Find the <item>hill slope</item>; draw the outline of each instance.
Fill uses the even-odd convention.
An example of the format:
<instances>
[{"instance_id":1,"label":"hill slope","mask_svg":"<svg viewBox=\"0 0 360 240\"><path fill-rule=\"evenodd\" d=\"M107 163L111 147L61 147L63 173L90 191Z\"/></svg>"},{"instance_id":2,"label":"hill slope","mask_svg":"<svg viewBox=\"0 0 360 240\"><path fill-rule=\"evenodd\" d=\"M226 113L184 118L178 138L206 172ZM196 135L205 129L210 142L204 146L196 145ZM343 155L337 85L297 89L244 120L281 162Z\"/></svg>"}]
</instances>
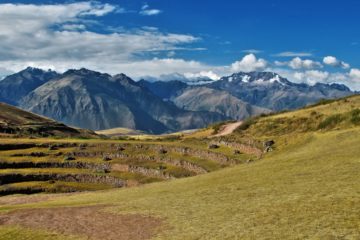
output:
<instances>
[{"instance_id":1,"label":"hill slope","mask_svg":"<svg viewBox=\"0 0 360 240\"><path fill-rule=\"evenodd\" d=\"M79 129L74 129L50 119L31 113L3 103L0 103L0 133L15 134L23 135L28 136L52 136L63 137L70 136L77 137L81 136L96 137L96 134L90 131Z\"/></svg>"},{"instance_id":2,"label":"hill slope","mask_svg":"<svg viewBox=\"0 0 360 240\"><path fill-rule=\"evenodd\" d=\"M246 128L221 140L230 141L255 135L253 140L273 139L276 143L274 151L265 155L262 160L195 177L162 183L153 184L138 188L64 196L53 196L48 199L36 198L31 201L41 201L25 205L9 205L10 200L4 199L0 217L5 224L0 227L0 234L5 239L31 237L39 239L53 239L53 232L61 233L64 239L70 239L69 234L87 237L102 235L102 239L110 239L115 236L119 239L149 239L154 236L158 239L346 239L360 239L359 217L360 213L360 178L358 177L360 156L360 129L357 112L360 107L360 96L350 98L294 112L260 118ZM110 228L103 231L106 218L123 222L131 216L143 225L141 231L134 226L125 223L126 229ZM290 124L296 120L301 121L305 115L313 120L317 130L305 127L299 130ZM327 118L337 114L344 115L344 120L339 122L335 121L326 128L319 128L319 124ZM263 126L274 121L283 125L258 133L256 126ZM71 221L71 228L66 223L72 218L71 214L66 215L66 206L73 207L70 212L76 212L77 221ZM53 213L64 212L55 224L48 223ZM91 216L88 211L99 214L91 220L82 220L87 216ZM97 233L81 228L82 224L90 225ZM312 111L323 115L324 120L317 120ZM104 212L105 207L107 216L100 215Z\"/></svg>"}]
</instances>

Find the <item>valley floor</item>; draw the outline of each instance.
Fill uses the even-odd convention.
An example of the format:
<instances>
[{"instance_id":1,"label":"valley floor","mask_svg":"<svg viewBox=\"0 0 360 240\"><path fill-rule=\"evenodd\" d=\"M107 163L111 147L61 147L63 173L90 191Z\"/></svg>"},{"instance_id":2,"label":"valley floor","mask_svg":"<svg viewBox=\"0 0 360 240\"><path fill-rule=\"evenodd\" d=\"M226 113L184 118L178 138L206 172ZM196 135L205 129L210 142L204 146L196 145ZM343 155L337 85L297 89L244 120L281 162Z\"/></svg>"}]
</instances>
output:
<instances>
[{"instance_id":1,"label":"valley floor","mask_svg":"<svg viewBox=\"0 0 360 240\"><path fill-rule=\"evenodd\" d=\"M360 239L360 147L360 127L346 129L290 135L278 138L277 150L267 154L261 161L231 167L207 174L166 182L154 183L133 188L95 192L57 195L35 195L17 198L13 196L0 198L0 239L159 239Z\"/></svg>"}]
</instances>

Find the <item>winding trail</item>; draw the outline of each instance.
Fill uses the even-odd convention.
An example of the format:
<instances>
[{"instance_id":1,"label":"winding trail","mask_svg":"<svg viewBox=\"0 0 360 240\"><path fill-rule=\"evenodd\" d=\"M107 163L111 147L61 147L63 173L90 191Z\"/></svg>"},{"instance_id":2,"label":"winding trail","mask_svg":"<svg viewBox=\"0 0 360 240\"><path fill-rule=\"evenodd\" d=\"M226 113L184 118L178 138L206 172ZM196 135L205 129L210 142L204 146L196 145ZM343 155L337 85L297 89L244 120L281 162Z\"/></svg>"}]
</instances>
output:
<instances>
[{"instance_id":1,"label":"winding trail","mask_svg":"<svg viewBox=\"0 0 360 240\"><path fill-rule=\"evenodd\" d=\"M244 122L241 121L237 121L239 122L230 123L223 125L220 130L216 135L210 136L213 137L219 137L228 135L232 133Z\"/></svg>"}]
</instances>

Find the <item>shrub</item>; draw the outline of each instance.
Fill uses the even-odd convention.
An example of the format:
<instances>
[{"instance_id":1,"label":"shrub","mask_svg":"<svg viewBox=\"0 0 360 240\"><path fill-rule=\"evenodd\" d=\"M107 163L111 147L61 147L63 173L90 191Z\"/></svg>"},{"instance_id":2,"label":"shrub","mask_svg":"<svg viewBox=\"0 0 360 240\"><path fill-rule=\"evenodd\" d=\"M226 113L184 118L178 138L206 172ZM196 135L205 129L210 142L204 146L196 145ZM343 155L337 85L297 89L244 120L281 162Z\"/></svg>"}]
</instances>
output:
<instances>
[{"instance_id":1,"label":"shrub","mask_svg":"<svg viewBox=\"0 0 360 240\"><path fill-rule=\"evenodd\" d=\"M336 115L332 115L323 120L318 126L318 129L321 129L332 128L336 126L344 120L344 118L343 116L339 114L334 114Z\"/></svg>"},{"instance_id":2,"label":"shrub","mask_svg":"<svg viewBox=\"0 0 360 240\"><path fill-rule=\"evenodd\" d=\"M360 109L358 108L356 109L355 109L350 112L351 116L351 117L350 121L354 124L356 125L360 125Z\"/></svg>"},{"instance_id":3,"label":"shrub","mask_svg":"<svg viewBox=\"0 0 360 240\"><path fill-rule=\"evenodd\" d=\"M317 102L318 103L312 104L307 106L306 108L310 108L312 107L324 105L332 103L338 100L334 99L322 99Z\"/></svg>"},{"instance_id":4,"label":"shrub","mask_svg":"<svg viewBox=\"0 0 360 240\"><path fill-rule=\"evenodd\" d=\"M237 131L242 131L246 130L252 125L256 123L256 119L255 121L254 118L248 118L250 119L246 119L237 129Z\"/></svg>"},{"instance_id":5,"label":"shrub","mask_svg":"<svg viewBox=\"0 0 360 240\"><path fill-rule=\"evenodd\" d=\"M316 116L318 113L315 111L313 111L309 114L312 116Z\"/></svg>"},{"instance_id":6,"label":"shrub","mask_svg":"<svg viewBox=\"0 0 360 240\"><path fill-rule=\"evenodd\" d=\"M64 159L64 161L71 161L75 160L75 158L71 156L65 156Z\"/></svg>"}]
</instances>

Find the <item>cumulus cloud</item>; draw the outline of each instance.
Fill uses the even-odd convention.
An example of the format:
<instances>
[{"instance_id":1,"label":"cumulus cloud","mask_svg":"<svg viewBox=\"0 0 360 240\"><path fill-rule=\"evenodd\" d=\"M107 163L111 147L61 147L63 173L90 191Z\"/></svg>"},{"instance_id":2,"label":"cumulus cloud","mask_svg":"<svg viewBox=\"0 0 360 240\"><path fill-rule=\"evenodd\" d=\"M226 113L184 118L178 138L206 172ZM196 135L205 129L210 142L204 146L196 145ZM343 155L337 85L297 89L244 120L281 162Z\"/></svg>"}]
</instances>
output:
<instances>
[{"instance_id":1,"label":"cumulus cloud","mask_svg":"<svg viewBox=\"0 0 360 240\"><path fill-rule=\"evenodd\" d=\"M201 78L207 78L213 80L219 80L220 78L220 76L212 71L202 71L198 73L186 73L184 74L186 78L194 79Z\"/></svg>"},{"instance_id":2,"label":"cumulus cloud","mask_svg":"<svg viewBox=\"0 0 360 240\"><path fill-rule=\"evenodd\" d=\"M356 90L360 91L360 69L354 68L353 69L352 68L348 74L348 81L347 81L349 86Z\"/></svg>"},{"instance_id":3,"label":"cumulus cloud","mask_svg":"<svg viewBox=\"0 0 360 240\"><path fill-rule=\"evenodd\" d=\"M352 69L351 68L349 75L352 79L359 80L360 82L360 69L354 69L356 68Z\"/></svg>"},{"instance_id":4,"label":"cumulus cloud","mask_svg":"<svg viewBox=\"0 0 360 240\"><path fill-rule=\"evenodd\" d=\"M267 66L268 64L266 60L259 58L261 59L257 59L257 57L253 54L249 54L245 56L239 61L234 62L231 66L231 70L234 72L238 72L243 71L243 72L260 71L264 70Z\"/></svg>"},{"instance_id":5,"label":"cumulus cloud","mask_svg":"<svg viewBox=\"0 0 360 240\"><path fill-rule=\"evenodd\" d=\"M308 59L306 59L304 60L299 57L296 57L290 61L288 65L293 69L308 69L321 68L322 66L322 64L318 62Z\"/></svg>"},{"instance_id":6,"label":"cumulus cloud","mask_svg":"<svg viewBox=\"0 0 360 240\"><path fill-rule=\"evenodd\" d=\"M296 72L294 75L294 77L303 82L305 82L312 85L318 82L326 82L330 74L328 72L316 70L308 70L310 71L300 72L302 73Z\"/></svg>"},{"instance_id":7,"label":"cumulus cloud","mask_svg":"<svg viewBox=\"0 0 360 240\"><path fill-rule=\"evenodd\" d=\"M126 11L117 6L90 1L64 4L48 5L20 4L0 4L0 65L8 71L18 71L27 66L32 65L36 67L50 66L55 70L62 71L70 68L81 67L94 68L104 71L110 69L114 72L124 71L129 72L121 67L127 64L142 62L145 56L152 52L169 52L177 50L193 50L185 45L201 40L191 35L181 34L165 33L156 28L124 29L118 32L105 33L88 30L88 25L94 24L97 18L111 13L115 14ZM103 70L96 66L104 66ZM188 65L193 65L190 61ZM137 66L132 64L133 68Z\"/></svg>"},{"instance_id":8,"label":"cumulus cloud","mask_svg":"<svg viewBox=\"0 0 360 240\"><path fill-rule=\"evenodd\" d=\"M174 73L178 73L196 76L196 75L211 76L208 72L211 69L216 69L216 67L210 66L197 61L187 61L182 59L168 58L164 58L160 59L158 58L154 58L149 60L135 61L126 63L122 63L117 65L116 71L120 72L124 72L129 75L136 79L140 79L145 75L149 76L158 77L162 75L169 75ZM96 67L107 70L107 72L112 73L115 71L108 66L99 66L98 64L95 68L96 70Z\"/></svg>"},{"instance_id":9,"label":"cumulus cloud","mask_svg":"<svg viewBox=\"0 0 360 240\"><path fill-rule=\"evenodd\" d=\"M350 67L351 66L347 63L339 60L335 57L333 56L327 56L323 58L323 63L330 66L336 67L340 67L344 69L349 69Z\"/></svg>"},{"instance_id":10,"label":"cumulus cloud","mask_svg":"<svg viewBox=\"0 0 360 240\"><path fill-rule=\"evenodd\" d=\"M144 4L146 5L143 5L141 10L140 13L141 15L146 16L150 16L157 15L161 13L162 13L162 11L158 9L150 9L150 6L148 4Z\"/></svg>"}]
</instances>

